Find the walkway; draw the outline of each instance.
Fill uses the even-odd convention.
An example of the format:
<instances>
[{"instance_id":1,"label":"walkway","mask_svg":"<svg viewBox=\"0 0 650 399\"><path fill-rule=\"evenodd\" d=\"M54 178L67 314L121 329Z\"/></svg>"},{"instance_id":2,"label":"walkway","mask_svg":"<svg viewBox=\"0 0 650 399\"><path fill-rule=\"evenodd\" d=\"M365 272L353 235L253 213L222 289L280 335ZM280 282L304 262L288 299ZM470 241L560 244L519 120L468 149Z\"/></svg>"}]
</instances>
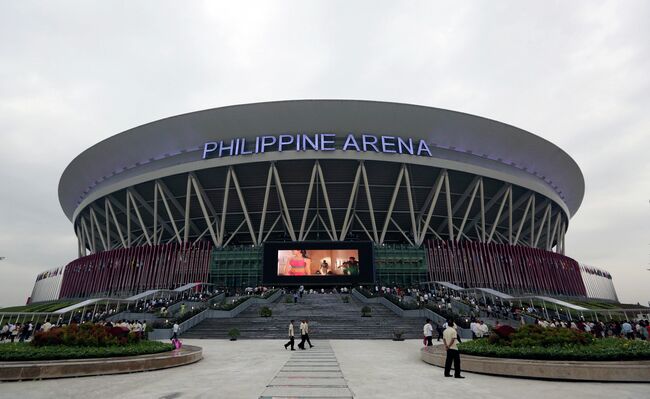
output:
<instances>
[{"instance_id":1,"label":"walkway","mask_svg":"<svg viewBox=\"0 0 650 399\"><path fill-rule=\"evenodd\" d=\"M99 398L103 397L137 399L258 399L279 376L291 373L279 371L289 366L294 355L318 355L317 350L324 350L328 343L315 335L311 338L316 348L301 353L286 351L282 346L285 340L184 340L185 344L204 347L204 359L192 365L150 372L67 379L0 383L0 398L26 397L37 399L68 398L73 399ZM356 399L405 399L469 397L473 398L526 399L615 397L619 399L648 397L648 384L594 383L546 381L507 378L467 373L464 380L443 377L443 370L420 361L419 353L422 343L420 339L401 342L386 340L333 340L329 342L347 386Z\"/></svg>"},{"instance_id":2,"label":"walkway","mask_svg":"<svg viewBox=\"0 0 650 399\"><path fill-rule=\"evenodd\" d=\"M334 352L328 341L323 341L313 348L305 350L297 350L292 353L291 357L269 384L260 397L260 399L280 398L353 398L353 394L348 387Z\"/></svg>"}]
</instances>

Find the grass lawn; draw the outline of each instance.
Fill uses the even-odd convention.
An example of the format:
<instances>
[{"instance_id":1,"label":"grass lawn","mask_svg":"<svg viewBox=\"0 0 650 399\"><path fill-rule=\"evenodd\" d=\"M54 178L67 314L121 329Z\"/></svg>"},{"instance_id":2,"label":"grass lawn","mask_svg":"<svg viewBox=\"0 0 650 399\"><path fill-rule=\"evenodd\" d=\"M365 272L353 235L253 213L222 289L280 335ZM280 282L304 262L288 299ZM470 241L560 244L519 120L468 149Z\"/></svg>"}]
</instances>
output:
<instances>
[{"instance_id":1,"label":"grass lawn","mask_svg":"<svg viewBox=\"0 0 650 399\"><path fill-rule=\"evenodd\" d=\"M27 305L8 307L4 308L0 308L0 312L22 312L26 313L37 312L44 312L42 313L52 312L61 309L79 302L75 300L73 301L65 300L67 301L59 301L44 303L38 303Z\"/></svg>"}]
</instances>

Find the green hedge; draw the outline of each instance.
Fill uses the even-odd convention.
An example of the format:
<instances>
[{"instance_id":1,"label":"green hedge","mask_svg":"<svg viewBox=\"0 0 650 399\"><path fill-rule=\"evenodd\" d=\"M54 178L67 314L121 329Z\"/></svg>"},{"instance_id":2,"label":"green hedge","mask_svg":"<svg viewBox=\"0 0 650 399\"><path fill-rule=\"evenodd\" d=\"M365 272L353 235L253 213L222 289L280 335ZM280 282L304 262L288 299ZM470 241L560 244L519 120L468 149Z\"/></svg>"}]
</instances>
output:
<instances>
[{"instance_id":1,"label":"green hedge","mask_svg":"<svg viewBox=\"0 0 650 399\"><path fill-rule=\"evenodd\" d=\"M485 339L464 342L458 345L460 352L464 354L490 357L547 360L605 361L628 360L650 360L650 341L629 340L618 338L597 339L589 345L575 344L545 346L503 346L491 343Z\"/></svg>"},{"instance_id":2,"label":"green hedge","mask_svg":"<svg viewBox=\"0 0 650 399\"><path fill-rule=\"evenodd\" d=\"M244 296L239 298L233 302L227 302L225 301L220 304L213 304L212 308L210 309L228 311L233 309L240 305L248 300L253 298L253 296Z\"/></svg>"},{"instance_id":3,"label":"green hedge","mask_svg":"<svg viewBox=\"0 0 650 399\"><path fill-rule=\"evenodd\" d=\"M171 344L154 341L143 341L138 343L123 345L118 345L102 347L86 347L59 345L52 346L38 347L33 346L27 343L8 343L0 345L0 361L20 361L72 359L129 356L158 353L172 350L173 346Z\"/></svg>"}]
</instances>

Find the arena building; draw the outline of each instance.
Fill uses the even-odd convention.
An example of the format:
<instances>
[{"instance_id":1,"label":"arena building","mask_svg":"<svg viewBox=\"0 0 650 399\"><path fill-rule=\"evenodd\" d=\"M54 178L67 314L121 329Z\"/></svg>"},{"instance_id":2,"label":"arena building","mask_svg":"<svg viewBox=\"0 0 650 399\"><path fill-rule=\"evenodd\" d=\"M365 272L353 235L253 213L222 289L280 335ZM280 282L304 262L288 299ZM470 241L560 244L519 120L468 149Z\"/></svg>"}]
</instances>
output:
<instances>
[{"instance_id":1,"label":"arena building","mask_svg":"<svg viewBox=\"0 0 650 399\"><path fill-rule=\"evenodd\" d=\"M190 282L209 282L219 286L373 284L409 285L441 280L465 287L486 287L513 294L540 294L573 297L612 297L613 287L586 281L584 268L565 254L565 237L571 217L577 212L584 196L584 180L578 165L563 150L536 135L503 123L458 112L406 104L344 100L302 100L238 105L189 113L145 124L108 138L81 153L65 170L58 187L62 209L71 221L78 240L78 258L66 265L58 294L60 298L130 295L150 289L178 287Z\"/></svg>"}]
</instances>

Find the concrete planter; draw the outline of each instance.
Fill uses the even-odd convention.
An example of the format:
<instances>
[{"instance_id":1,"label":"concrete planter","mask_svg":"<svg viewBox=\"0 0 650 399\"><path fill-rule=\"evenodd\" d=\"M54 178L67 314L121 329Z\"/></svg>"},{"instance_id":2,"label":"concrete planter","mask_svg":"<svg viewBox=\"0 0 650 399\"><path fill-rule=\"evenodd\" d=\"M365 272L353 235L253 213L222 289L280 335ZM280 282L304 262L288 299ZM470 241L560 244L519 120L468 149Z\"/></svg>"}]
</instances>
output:
<instances>
[{"instance_id":1,"label":"concrete planter","mask_svg":"<svg viewBox=\"0 0 650 399\"><path fill-rule=\"evenodd\" d=\"M523 378L584 381L621 382L650 382L650 361L566 361L517 359L484 357L461 354L461 369L464 371L485 374ZM446 353L441 344L433 347L426 347L421 349L421 359L425 362L440 367L444 367Z\"/></svg>"},{"instance_id":2,"label":"concrete planter","mask_svg":"<svg viewBox=\"0 0 650 399\"><path fill-rule=\"evenodd\" d=\"M146 355L104 358L40 361L0 362L0 381L36 380L53 378L74 377L129 373L155 370L185 365L197 362L202 359L202 348L187 345L178 350Z\"/></svg>"}]
</instances>

